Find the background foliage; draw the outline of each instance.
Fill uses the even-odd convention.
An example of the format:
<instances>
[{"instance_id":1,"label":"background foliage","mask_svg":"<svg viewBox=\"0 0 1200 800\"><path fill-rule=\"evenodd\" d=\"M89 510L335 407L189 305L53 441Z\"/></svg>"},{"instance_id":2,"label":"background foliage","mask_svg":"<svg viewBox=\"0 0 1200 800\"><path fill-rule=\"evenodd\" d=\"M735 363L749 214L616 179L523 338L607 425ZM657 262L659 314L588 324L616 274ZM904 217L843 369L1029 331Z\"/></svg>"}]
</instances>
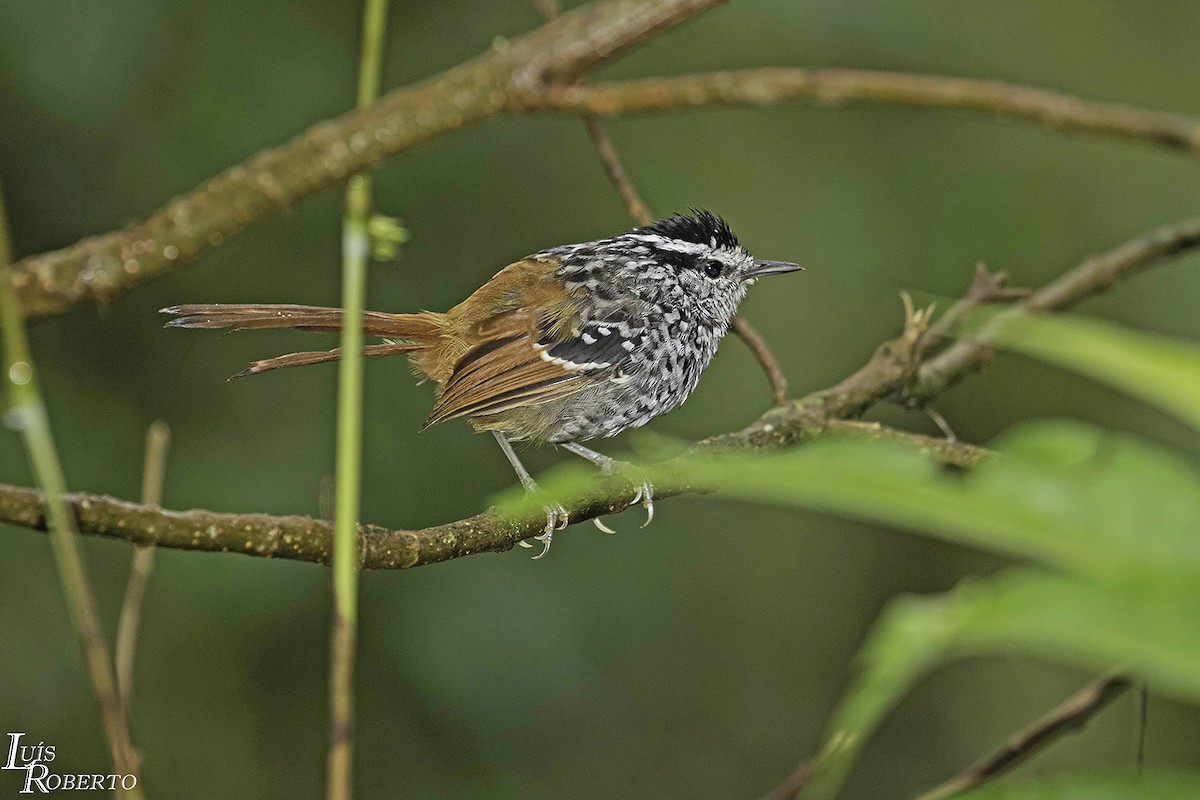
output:
<instances>
[{"instance_id":1,"label":"background foliage","mask_svg":"<svg viewBox=\"0 0 1200 800\"><path fill-rule=\"evenodd\" d=\"M358 795L535 797L584 796L754 796L814 749L850 674L847 665L883 604L896 593L939 591L1011 564L1007 559L827 515L692 498L663 502L653 528L639 532L636 509L609 538L584 525L561 536L550 559L534 564L512 552L407 572L364 574L359 675ZM1195 213L1195 169L1187 158L1116 141L1060 138L1028 127L915 110L786 108L692 111L613 123L612 134L650 204L660 212L701 204L726 215L756 254L805 262L808 272L751 295L744 310L777 350L797 394L836 382L896 329L900 288L958 295L978 259L1030 286L1142 230ZM357 51L358 4L8 0L0 10L0 155L18 256L57 247L139 216L230 164L350 105ZM33 344L72 488L137 497L144 427L162 417L174 430L165 501L174 506L318 514L321 479L332 471L333 371L325 367L225 385L246 360L294 348L297 335L195 336L160 330L156 308L188 301L336 302L340 197L334 191L208 252L200 263L97 310L83 309L32 327ZM317 796L323 771L328 572L312 566L163 551L147 596L133 717L148 788L170 787L170 796ZM603 73L615 77L761 64L864 66L1012 79L1106 100L1193 113L1196 7L1190 3L860 4L778 1L720 7ZM383 165L375 184L381 210L402 216L414 235L400 262L373 269L369 305L382 309L447 308L508 261L549 244L593 238L628 226L577 121L545 117L490 122ZM1088 674L1015 657L961 662L932 673L884 723L849 779L846 796L908 797L964 765L1075 689ZM63 766L89 771L107 758L43 535L5 528L0 538L0 727L57 744ZM459 424L415 434L432 400L399 363L368 363L364 519L409 528L469 515L513 478L498 449ZM1023 419L1054 416L1085 420L1198 455L1196 435L1171 417L1070 374L1009 355L935 404L965 440L986 441ZM429 75L539 22L531 2L397 4L385 87ZM653 427L692 439L753 419L769 397L743 345L730 340L688 406ZM1134 279L1085 310L1170 335L1197 337L1195 256ZM1027 770L1131 765L1136 711L1126 697L1077 738L1036 759ZM1200 766L1197 712L1152 694L1147 746L1149 764ZM114 622L129 558L125 545L85 542L100 600ZM30 482L17 438L5 433L0 476ZM924 416L883 409L877 418L933 433ZM549 449L528 456L539 469L559 459Z\"/></svg>"}]
</instances>

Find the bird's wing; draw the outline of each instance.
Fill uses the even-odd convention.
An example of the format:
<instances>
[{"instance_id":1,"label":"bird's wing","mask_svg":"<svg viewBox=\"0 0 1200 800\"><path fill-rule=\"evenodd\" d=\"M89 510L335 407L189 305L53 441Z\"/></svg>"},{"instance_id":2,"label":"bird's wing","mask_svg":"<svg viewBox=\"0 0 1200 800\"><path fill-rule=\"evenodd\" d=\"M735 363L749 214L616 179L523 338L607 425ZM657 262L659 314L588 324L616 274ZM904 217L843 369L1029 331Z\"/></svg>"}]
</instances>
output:
<instances>
[{"instance_id":1,"label":"bird's wing","mask_svg":"<svg viewBox=\"0 0 1200 800\"><path fill-rule=\"evenodd\" d=\"M503 315L487 326L487 337L464 355L456 364L426 425L464 416L482 416L557 400L587 388L593 380L619 376L621 369L641 342L644 334L642 328L627 319L614 317L586 322L577 321L565 332L562 318L536 318L527 310Z\"/></svg>"}]
</instances>

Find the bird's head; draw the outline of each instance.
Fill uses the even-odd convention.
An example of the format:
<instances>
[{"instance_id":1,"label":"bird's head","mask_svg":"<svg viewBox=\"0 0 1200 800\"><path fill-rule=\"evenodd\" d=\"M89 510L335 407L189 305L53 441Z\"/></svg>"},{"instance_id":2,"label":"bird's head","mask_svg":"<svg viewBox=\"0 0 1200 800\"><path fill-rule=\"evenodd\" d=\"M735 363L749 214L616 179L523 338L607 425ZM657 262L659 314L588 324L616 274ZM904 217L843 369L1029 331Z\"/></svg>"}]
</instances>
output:
<instances>
[{"instance_id":1,"label":"bird's head","mask_svg":"<svg viewBox=\"0 0 1200 800\"><path fill-rule=\"evenodd\" d=\"M647 258L658 268L644 271L642 275L645 279L675 283L697 310L715 324L728 325L749 286L761 277L801 270L795 263L756 259L741 245L726 221L709 211L692 209L691 215L676 214L649 225L637 228L615 239L637 250L645 249Z\"/></svg>"}]
</instances>

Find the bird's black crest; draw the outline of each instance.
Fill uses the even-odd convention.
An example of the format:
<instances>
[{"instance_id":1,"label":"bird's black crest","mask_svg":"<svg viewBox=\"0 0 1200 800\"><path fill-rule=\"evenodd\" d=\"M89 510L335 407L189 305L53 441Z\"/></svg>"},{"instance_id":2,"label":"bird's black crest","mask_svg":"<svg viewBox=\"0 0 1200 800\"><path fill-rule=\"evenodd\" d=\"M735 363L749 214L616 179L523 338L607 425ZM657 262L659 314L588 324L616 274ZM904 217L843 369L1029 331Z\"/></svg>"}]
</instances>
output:
<instances>
[{"instance_id":1,"label":"bird's black crest","mask_svg":"<svg viewBox=\"0 0 1200 800\"><path fill-rule=\"evenodd\" d=\"M633 232L643 234L655 234L670 238L706 245L715 241L717 246L733 249L739 246L738 240L725 220L706 210L699 210L692 208L692 215L676 214L649 225L638 228Z\"/></svg>"}]
</instances>

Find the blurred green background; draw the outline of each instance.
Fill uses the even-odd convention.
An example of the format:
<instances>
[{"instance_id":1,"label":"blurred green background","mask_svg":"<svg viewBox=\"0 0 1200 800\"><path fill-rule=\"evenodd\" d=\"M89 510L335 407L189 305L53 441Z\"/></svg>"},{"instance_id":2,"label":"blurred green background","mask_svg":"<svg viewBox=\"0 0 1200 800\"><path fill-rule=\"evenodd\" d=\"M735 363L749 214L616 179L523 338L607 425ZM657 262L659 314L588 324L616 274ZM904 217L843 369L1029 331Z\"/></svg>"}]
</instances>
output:
<instances>
[{"instance_id":1,"label":"blurred green background","mask_svg":"<svg viewBox=\"0 0 1200 800\"><path fill-rule=\"evenodd\" d=\"M940 590L1003 565L994 557L851 521L691 497L662 502L654 526L641 532L639 510L610 521L621 536L573 526L540 563L520 551L363 578L356 786L360 797L757 797L814 750L865 630L890 596ZM661 214L696 204L723 213L756 255L804 262L807 272L753 290L743 310L777 351L797 394L824 387L849 373L899 327L901 288L956 296L979 259L1030 286L1147 228L1196 214L1199 167L1185 156L1127 142L1056 136L1037 128L963 115L881 107L789 108L691 111L614 121L609 130L650 206ZM351 2L197 0L5 0L0 6L0 164L18 257L58 247L138 218L217 172L352 105L360 5ZM317 514L322 478L332 472L334 367L315 367L228 385L224 379L250 360L328 341L290 332L225 337L163 330L157 308L180 302L256 301L337 304L340 193L327 192L238 236L186 268L98 308L88 307L32 326L33 344L71 487L136 498L146 425L163 418L174 432L164 499L168 507ZM324 785L328 571L309 565L163 550L147 593L132 719L152 797L321 797ZM1193 2L861 2L761 0L716 9L601 72L610 78L771 64L915 70L1026 82L1093 98L1200 115L1195 89L1200 5ZM547 116L491 121L384 163L375 184L380 210L402 217L414 236L400 261L373 268L368 305L382 310L447 309L507 262L549 245L601 237L629 226L578 121ZM1041 662L994 658L940 669L909 696L871 743L844 796L901 799L942 780L1057 703L1090 676ZM0 529L0 729L57 745L60 770L107 770L100 725L42 533ZM433 400L399 360L368 363L364 519L393 527L420 527L475 513L514 476L495 444L458 423L416 434ZM1073 376L1007 355L935 404L962 438L981 443L1023 418L1082 418L1200 453L1194 435L1159 413ZM385 89L429 75L539 24L527 0L393 2ZM687 405L651 429L688 440L742 426L764 409L770 394L744 345L730 340ZM1129 281L1083 310L1171 335L1200 336L1200 259L1191 256ZM1132 766L1137 711L1131 695L1023 769ZM1150 695L1148 763L1200 766L1200 713ZM131 556L124 544L89 540L84 551L111 633ZM0 481L31 482L18 438L4 432ZM933 433L925 416L884 408L872 418ZM562 458L547 447L525 457L537 472ZM0 776L0 794L16 791L13 775Z\"/></svg>"}]
</instances>

